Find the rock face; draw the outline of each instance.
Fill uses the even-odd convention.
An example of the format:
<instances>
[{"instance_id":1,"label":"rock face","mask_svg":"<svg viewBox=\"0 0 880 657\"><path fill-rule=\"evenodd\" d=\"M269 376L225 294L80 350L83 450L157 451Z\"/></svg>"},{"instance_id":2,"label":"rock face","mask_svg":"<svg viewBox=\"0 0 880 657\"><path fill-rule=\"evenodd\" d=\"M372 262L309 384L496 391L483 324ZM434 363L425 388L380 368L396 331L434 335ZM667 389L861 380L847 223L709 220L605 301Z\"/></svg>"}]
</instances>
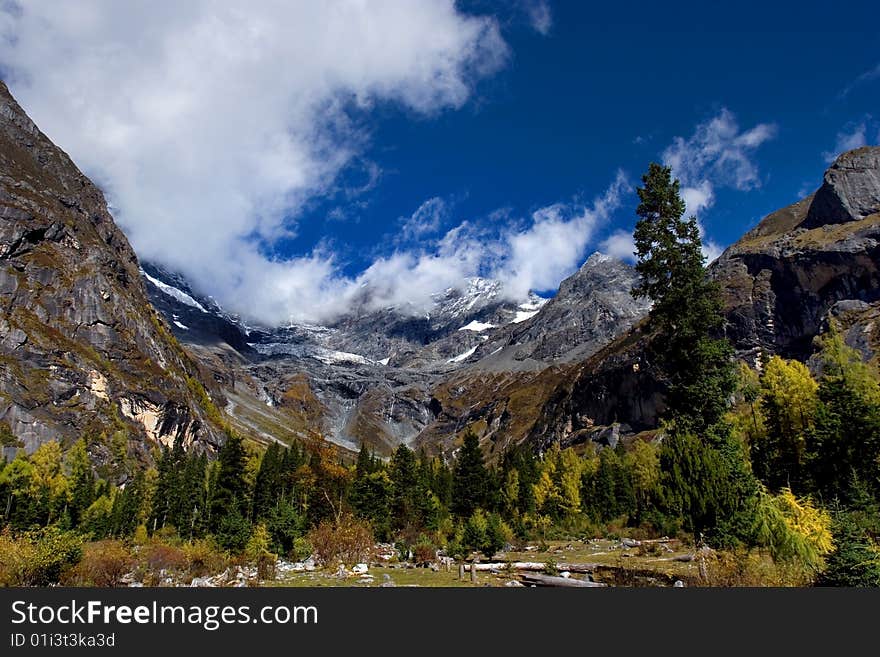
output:
<instances>
[{"instance_id":1,"label":"rock face","mask_svg":"<svg viewBox=\"0 0 880 657\"><path fill-rule=\"evenodd\" d=\"M7 436L7 456L11 456L18 445L30 451L51 438L69 442L85 435L95 439L112 434L128 436L127 451L144 458L150 442L172 443L179 436L189 443L214 444L216 437L188 384L196 388L192 365L146 297L135 254L109 214L102 194L76 167L71 160L36 128L0 81L0 362L0 422ZM94 449L101 451L101 441L96 439Z\"/></svg>"},{"instance_id":2,"label":"rock face","mask_svg":"<svg viewBox=\"0 0 880 657\"><path fill-rule=\"evenodd\" d=\"M842 154L825 173L823 184L816 193L803 224L804 228L814 228L829 224L857 221L880 211L880 150L876 147L864 147Z\"/></svg>"},{"instance_id":3,"label":"rock face","mask_svg":"<svg viewBox=\"0 0 880 657\"><path fill-rule=\"evenodd\" d=\"M650 308L648 300L635 300L629 291L637 284L638 277L634 269L620 260L597 253L592 255L576 273L562 282L557 293L536 316L513 327L504 349L495 360L502 361L506 355L517 361L530 360L545 364L561 362L579 362L590 356L645 317Z\"/></svg>"},{"instance_id":4,"label":"rock face","mask_svg":"<svg viewBox=\"0 0 880 657\"><path fill-rule=\"evenodd\" d=\"M722 255L711 267L712 275L723 284L728 308L728 335L740 353L747 357L760 351L806 360L813 351L813 340L822 328L830 311L841 302L856 302L874 306L880 299L880 148L865 147L841 155L826 173L822 187L812 196L768 216Z\"/></svg>"}]
</instances>

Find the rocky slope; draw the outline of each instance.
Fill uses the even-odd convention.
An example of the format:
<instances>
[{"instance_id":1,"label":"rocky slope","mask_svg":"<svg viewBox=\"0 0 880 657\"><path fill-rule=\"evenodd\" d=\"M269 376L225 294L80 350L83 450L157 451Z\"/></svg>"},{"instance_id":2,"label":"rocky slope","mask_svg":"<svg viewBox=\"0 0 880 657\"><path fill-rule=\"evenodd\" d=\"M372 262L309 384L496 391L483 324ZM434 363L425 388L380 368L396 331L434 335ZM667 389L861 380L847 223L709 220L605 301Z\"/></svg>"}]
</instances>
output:
<instances>
[{"instance_id":1,"label":"rocky slope","mask_svg":"<svg viewBox=\"0 0 880 657\"><path fill-rule=\"evenodd\" d=\"M214 445L219 435L209 422L204 406L211 406L195 377L196 370L149 302L139 272L136 256L109 214L103 195L77 168L72 161L33 124L0 81L0 362L0 430L8 457L21 445L30 452L43 442L54 439L70 442L84 435L92 439L93 456L98 460L109 447L109 435L131 455L145 459L150 445L159 442L169 444L180 436L187 444Z\"/></svg>"}]
</instances>

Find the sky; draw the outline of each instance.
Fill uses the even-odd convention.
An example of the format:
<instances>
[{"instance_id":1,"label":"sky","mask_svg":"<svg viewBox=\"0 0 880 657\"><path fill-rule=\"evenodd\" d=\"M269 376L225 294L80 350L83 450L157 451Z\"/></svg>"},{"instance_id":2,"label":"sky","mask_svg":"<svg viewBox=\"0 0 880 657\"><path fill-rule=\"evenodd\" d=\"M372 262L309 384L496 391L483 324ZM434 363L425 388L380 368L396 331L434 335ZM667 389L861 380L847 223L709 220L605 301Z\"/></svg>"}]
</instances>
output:
<instances>
[{"instance_id":1,"label":"sky","mask_svg":"<svg viewBox=\"0 0 880 657\"><path fill-rule=\"evenodd\" d=\"M269 325L331 321L358 301L420 313L430 310L433 294L478 275L500 279L510 300L522 300L531 289L547 296L595 250L631 260L637 184L651 160L671 165L689 208L703 227L705 252L711 260L767 214L816 190L829 163L843 150L880 142L880 15L875 2L847 2L844 9L818 2L700 2L587 3L544 0L324 0L317 2L198 0L187 2L75 0L66 3L0 0L0 74L29 115L105 191L113 214L141 258L162 263L185 274L197 290L251 320Z\"/></svg>"}]
</instances>

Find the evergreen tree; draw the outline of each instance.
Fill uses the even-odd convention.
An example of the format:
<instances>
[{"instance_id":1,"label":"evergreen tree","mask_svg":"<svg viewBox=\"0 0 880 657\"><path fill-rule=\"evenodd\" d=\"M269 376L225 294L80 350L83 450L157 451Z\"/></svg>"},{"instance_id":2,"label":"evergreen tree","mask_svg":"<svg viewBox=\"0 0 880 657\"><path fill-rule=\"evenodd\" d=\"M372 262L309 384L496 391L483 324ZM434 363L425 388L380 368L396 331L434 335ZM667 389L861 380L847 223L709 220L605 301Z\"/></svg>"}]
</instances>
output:
<instances>
[{"instance_id":1,"label":"evergreen tree","mask_svg":"<svg viewBox=\"0 0 880 657\"><path fill-rule=\"evenodd\" d=\"M818 394L820 402L816 413L815 430L810 437L808 447L811 476L817 491L827 500L840 495L846 496L848 485L853 476L868 484L875 499L880 500L880 385L876 371L862 361L859 353L845 344L838 332L834 331L824 339L820 359L822 371Z\"/></svg>"},{"instance_id":2,"label":"evergreen tree","mask_svg":"<svg viewBox=\"0 0 880 657\"><path fill-rule=\"evenodd\" d=\"M419 512L420 498L424 491L421 485L419 468L414 452L404 445L400 445L394 453L390 463L389 474L393 486L392 509L392 523L396 529L415 529L421 526L421 521Z\"/></svg>"},{"instance_id":3,"label":"evergreen tree","mask_svg":"<svg viewBox=\"0 0 880 657\"><path fill-rule=\"evenodd\" d=\"M96 481L84 439L79 439L68 453L67 458L71 491L70 514L74 525L78 524L81 516L97 498L95 487Z\"/></svg>"},{"instance_id":4,"label":"evergreen tree","mask_svg":"<svg viewBox=\"0 0 880 657\"><path fill-rule=\"evenodd\" d=\"M222 529L230 534L235 534L234 544L241 542L243 548L246 538L242 541L241 536L245 533L242 528L246 523L247 487L245 476L246 455L241 438L230 432L219 452L210 512L211 528L215 531Z\"/></svg>"},{"instance_id":5,"label":"evergreen tree","mask_svg":"<svg viewBox=\"0 0 880 657\"><path fill-rule=\"evenodd\" d=\"M638 260L636 268L641 280L632 293L637 297L648 297L653 303L650 317L651 325L660 336L653 344L670 382L667 404L667 419L674 421L679 430L699 434L722 419L736 384L732 349L729 342L712 337L723 325L722 304L719 286L707 277L699 229L695 216L684 220L685 204L680 194L680 182L672 179L670 168L652 162L642 180L645 185L637 190L640 200L637 213L640 218L635 229L634 238Z\"/></svg>"},{"instance_id":6,"label":"evergreen tree","mask_svg":"<svg viewBox=\"0 0 880 657\"><path fill-rule=\"evenodd\" d=\"M283 483L282 478L283 474L282 470L284 457L281 446L274 442L269 446L264 454L255 480L252 509L252 519L259 520L267 518L272 509L277 503L281 496Z\"/></svg>"},{"instance_id":7,"label":"evergreen tree","mask_svg":"<svg viewBox=\"0 0 880 657\"><path fill-rule=\"evenodd\" d=\"M356 479L351 491L350 502L356 513L360 517L370 521L374 533L378 540L389 541L392 524L391 510L395 487L392 481L384 470L368 473Z\"/></svg>"},{"instance_id":8,"label":"evergreen tree","mask_svg":"<svg viewBox=\"0 0 880 657\"><path fill-rule=\"evenodd\" d=\"M452 512L461 517L470 517L475 510L484 506L487 498L488 477L478 437L473 431L468 430L465 435L463 444L453 469Z\"/></svg>"},{"instance_id":9,"label":"evergreen tree","mask_svg":"<svg viewBox=\"0 0 880 657\"><path fill-rule=\"evenodd\" d=\"M714 337L723 326L722 303L719 286L707 276L699 228L695 217L684 218L685 207L678 180L673 180L670 168L652 162L639 190L638 220L634 235L638 259L636 268L642 280L632 293L637 297L648 297L653 303L649 321L656 335L652 345L669 381L666 419L670 435L663 444L660 457L667 508L679 511L694 534L705 532L724 543L748 540L754 524L753 512L759 490L743 451L724 418L736 387L737 379L730 342Z\"/></svg>"}]
</instances>

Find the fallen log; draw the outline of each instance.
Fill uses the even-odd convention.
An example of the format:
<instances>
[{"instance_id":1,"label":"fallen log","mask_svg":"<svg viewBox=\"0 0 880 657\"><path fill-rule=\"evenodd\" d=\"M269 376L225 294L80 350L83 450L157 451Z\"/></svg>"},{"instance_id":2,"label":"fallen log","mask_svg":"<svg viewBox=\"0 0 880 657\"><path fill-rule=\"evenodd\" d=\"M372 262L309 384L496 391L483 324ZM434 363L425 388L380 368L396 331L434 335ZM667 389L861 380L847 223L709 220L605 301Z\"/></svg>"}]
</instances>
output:
<instances>
[{"instance_id":1,"label":"fallen log","mask_svg":"<svg viewBox=\"0 0 880 657\"><path fill-rule=\"evenodd\" d=\"M536 586L553 587L587 587L591 588L606 587L608 584L570 578L552 576L533 573L525 573L520 576L520 580L526 584L532 584Z\"/></svg>"},{"instance_id":2,"label":"fallen log","mask_svg":"<svg viewBox=\"0 0 880 657\"><path fill-rule=\"evenodd\" d=\"M546 570L547 564L544 562L490 562L488 563L464 564L464 569L469 572L473 565L477 572L484 571L503 571L507 570L524 571L535 571L540 572ZM591 573L603 565L598 563L563 563L556 563L556 569L560 571L568 571L574 573Z\"/></svg>"}]
</instances>

